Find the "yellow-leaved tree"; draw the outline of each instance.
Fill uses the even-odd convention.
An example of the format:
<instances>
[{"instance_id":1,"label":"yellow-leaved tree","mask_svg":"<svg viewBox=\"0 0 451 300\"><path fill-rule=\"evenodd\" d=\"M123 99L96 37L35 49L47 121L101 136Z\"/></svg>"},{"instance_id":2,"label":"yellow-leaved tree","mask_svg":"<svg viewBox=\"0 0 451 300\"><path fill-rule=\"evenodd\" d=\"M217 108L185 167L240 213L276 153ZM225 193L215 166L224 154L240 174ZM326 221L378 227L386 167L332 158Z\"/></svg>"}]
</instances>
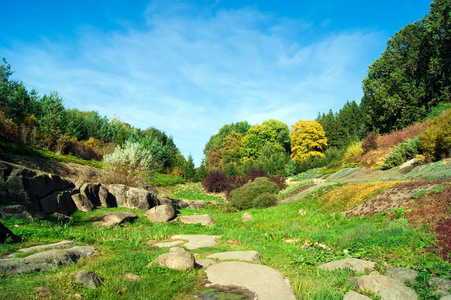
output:
<instances>
[{"instance_id":1,"label":"yellow-leaved tree","mask_svg":"<svg viewBox=\"0 0 451 300\"><path fill-rule=\"evenodd\" d=\"M323 151L327 144L327 139L325 135L323 128L319 122L311 120L300 120L295 124L291 126L290 139L291 137L291 156L294 161L300 163L307 159L311 157L324 157Z\"/></svg>"}]
</instances>

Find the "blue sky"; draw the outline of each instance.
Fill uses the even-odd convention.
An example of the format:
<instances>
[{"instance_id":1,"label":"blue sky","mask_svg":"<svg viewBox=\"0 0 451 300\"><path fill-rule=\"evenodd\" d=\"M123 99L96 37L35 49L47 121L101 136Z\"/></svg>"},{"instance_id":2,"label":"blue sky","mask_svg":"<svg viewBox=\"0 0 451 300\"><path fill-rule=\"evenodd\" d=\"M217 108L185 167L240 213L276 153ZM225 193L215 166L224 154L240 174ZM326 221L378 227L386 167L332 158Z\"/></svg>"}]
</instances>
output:
<instances>
[{"instance_id":1,"label":"blue sky","mask_svg":"<svg viewBox=\"0 0 451 300\"><path fill-rule=\"evenodd\" d=\"M0 58L5 57L15 71L13 78L23 81L28 89L34 88L42 95L56 90L62 98L66 107L87 111L94 110L110 118L114 116L142 130L154 126L172 137L184 156L192 155L198 166L203 156L203 149L210 136L217 133L224 124L246 120L252 124L257 124L269 119L277 119L291 125L302 119L313 119L321 112L340 109L349 99L359 103L362 96L362 82L368 67L384 50L388 39L407 24L423 18L428 13L431 0L403 0L283 1L242 1L228 0L206 1L32 0L0 0L2 11L0 21Z\"/></svg>"}]
</instances>

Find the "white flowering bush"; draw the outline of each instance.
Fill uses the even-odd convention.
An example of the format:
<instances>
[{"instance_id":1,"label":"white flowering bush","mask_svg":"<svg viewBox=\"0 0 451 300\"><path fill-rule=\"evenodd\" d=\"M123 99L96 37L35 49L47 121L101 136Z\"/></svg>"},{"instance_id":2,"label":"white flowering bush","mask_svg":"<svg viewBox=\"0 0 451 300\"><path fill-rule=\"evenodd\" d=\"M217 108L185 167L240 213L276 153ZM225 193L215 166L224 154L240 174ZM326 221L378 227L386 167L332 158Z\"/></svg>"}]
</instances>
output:
<instances>
[{"instance_id":1,"label":"white flowering bush","mask_svg":"<svg viewBox=\"0 0 451 300\"><path fill-rule=\"evenodd\" d=\"M158 168L158 164L154 159L150 150L146 149L144 146L137 142L126 141L122 147L118 146L113 153L104 156L103 163L104 170L108 172L112 180L118 183L131 184L138 175L143 173L152 174Z\"/></svg>"}]
</instances>

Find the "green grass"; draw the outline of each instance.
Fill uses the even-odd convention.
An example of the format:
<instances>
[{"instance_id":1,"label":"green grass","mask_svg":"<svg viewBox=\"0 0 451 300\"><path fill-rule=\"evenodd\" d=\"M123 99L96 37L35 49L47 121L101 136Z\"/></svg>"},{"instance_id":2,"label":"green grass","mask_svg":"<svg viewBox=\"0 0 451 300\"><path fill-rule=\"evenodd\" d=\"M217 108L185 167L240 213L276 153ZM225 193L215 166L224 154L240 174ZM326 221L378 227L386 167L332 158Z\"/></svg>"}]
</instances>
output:
<instances>
[{"instance_id":1,"label":"green grass","mask_svg":"<svg viewBox=\"0 0 451 300\"><path fill-rule=\"evenodd\" d=\"M318 268L319 264L346 257L355 257L376 261L380 267L387 263L393 266L405 266L449 279L451 266L424 250L434 242L434 236L423 229L410 226L402 216L393 219L384 214L378 214L372 217L347 217L339 213L331 213L323 207L320 198L330 187L313 192L295 203L288 203L265 209L252 209L246 210L254 217L245 223L241 221L242 212L225 212L215 209L181 210L181 215L209 213L217 223L211 226L172 224L152 224L145 218L145 211L131 210L139 216L135 222L109 228L92 227L91 223L109 211L130 211L124 208L99 209L89 213L75 212L70 222L46 221L27 222L11 218L1 221L15 233L27 239L23 243L0 245L0 254L10 253L20 248L68 239L73 240L80 244L90 244L101 251L96 255L80 261L76 264L38 273L18 276L0 276L0 293L3 299L32 299L36 297L35 286L45 286L54 290L53 299L70 299L76 293L84 294L87 299L184 299L203 288L204 270L177 271L148 264L169 250L152 247L152 243L165 240L176 234L208 234L221 235L218 246L191 250L200 259L212 253L235 250L257 250L261 256L261 263L280 271L289 278L298 299L341 299L350 288L346 284L356 274L348 270L338 271L325 271ZM103 279L103 285L95 290L84 289L73 281L73 277L79 270L93 270ZM123 275L128 272L141 276L141 280L137 282L126 281ZM307 243L313 245L317 243L327 245L327 250L319 246L303 247ZM301 209L307 212L305 216L298 215ZM421 291L427 296L433 292ZM192 188L198 184L189 184Z\"/></svg>"},{"instance_id":2,"label":"green grass","mask_svg":"<svg viewBox=\"0 0 451 300\"><path fill-rule=\"evenodd\" d=\"M201 184L202 183L187 183L183 185L181 184L176 185L172 190L172 196L177 199L194 200L198 200L213 201L224 202L221 198L217 196L205 193Z\"/></svg>"},{"instance_id":3,"label":"green grass","mask_svg":"<svg viewBox=\"0 0 451 300\"><path fill-rule=\"evenodd\" d=\"M58 155L53 152L37 146L32 146L22 143L18 141L10 141L0 140L0 158L2 159L9 160L13 154L14 155L35 156L44 159L55 162L72 163L90 166L95 168L102 169L103 165L102 162L94 160L83 160L71 155Z\"/></svg>"},{"instance_id":4,"label":"green grass","mask_svg":"<svg viewBox=\"0 0 451 300\"><path fill-rule=\"evenodd\" d=\"M182 184L186 182L185 181L183 177L179 176L169 175L159 173L155 173L150 177L145 178L149 181L149 183L155 186L162 187L170 186L174 186L178 184Z\"/></svg>"}]
</instances>

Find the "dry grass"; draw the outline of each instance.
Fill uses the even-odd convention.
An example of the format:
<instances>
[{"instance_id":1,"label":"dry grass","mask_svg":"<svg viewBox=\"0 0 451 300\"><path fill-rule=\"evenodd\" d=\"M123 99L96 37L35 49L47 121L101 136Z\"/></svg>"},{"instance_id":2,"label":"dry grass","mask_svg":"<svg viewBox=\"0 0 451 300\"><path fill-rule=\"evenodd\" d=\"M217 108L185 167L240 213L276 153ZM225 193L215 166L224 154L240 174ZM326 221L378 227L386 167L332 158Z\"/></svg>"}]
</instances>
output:
<instances>
[{"instance_id":1,"label":"dry grass","mask_svg":"<svg viewBox=\"0 0 451 300\"><path fill-rule=\"evenodd\" d=\"M393 181L385 182L378 181L374 182L359 183L351 184L336 188L326 194L321 198L325 206L330 209L348 210L356 206L361 204L378 193L382 192L403 182L404 181Z\"/></svg>"}]
</instances>

